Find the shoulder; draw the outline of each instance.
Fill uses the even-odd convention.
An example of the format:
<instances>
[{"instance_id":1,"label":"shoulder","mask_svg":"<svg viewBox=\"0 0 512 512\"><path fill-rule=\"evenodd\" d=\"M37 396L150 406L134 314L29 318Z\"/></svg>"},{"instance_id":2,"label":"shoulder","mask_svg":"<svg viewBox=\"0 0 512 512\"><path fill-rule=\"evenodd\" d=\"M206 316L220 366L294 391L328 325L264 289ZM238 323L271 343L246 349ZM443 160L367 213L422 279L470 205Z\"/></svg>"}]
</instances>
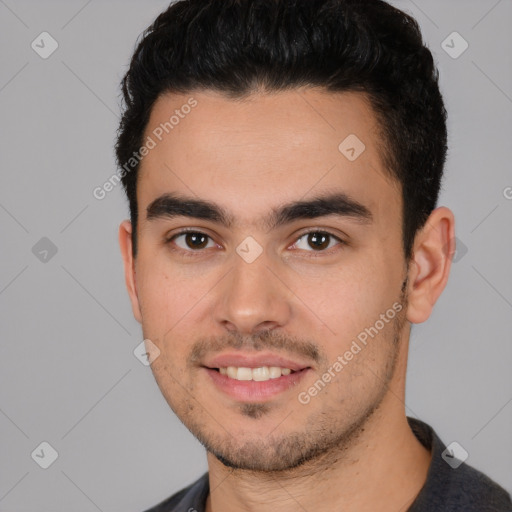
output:
<instances>
[{"instance_id":1,"label":"shoulder","mask_svg":"<svg viewBox=\"0 0 512 512\"><path fill-rule=\"evenodd\" d=\"M409 423L416 436L425 447L431 450L432 458L425 483L417 498L408 512L420 512L433 510L451 512L512 512L512 502L510 496L505 490L483 473L465 463L452 459L454 463L450 464L446 454L446 447L430 426L420 421L409 418Z\"/></svg>"},{"instance_id":2,"label":"shoulder","mask_svg":"<svg viewBox=\"0 0 512 512\"><path fill-rule=\"evenodd\" d=\"M205 503L209 490L209 486L208 473L206 473L193 483L150 509L149 509L144 512L204 512Z\"/></svg>"},{"instance_id":3,"label":"shoulder","mask_svg":"<svg viewBox=\"0 0 512 512\"><path fill-rule=\"evenodd\" d=\"M500 511L512 512L512 502L509 494L500 486L483 473L468 465L464 464L458 469L462 469L460 473L456 473L453 479L454 485L460 490L452 495L454 502L462 496L478 505L478 510L485 510L491 512Z\"/></svg>"}]
</instances>

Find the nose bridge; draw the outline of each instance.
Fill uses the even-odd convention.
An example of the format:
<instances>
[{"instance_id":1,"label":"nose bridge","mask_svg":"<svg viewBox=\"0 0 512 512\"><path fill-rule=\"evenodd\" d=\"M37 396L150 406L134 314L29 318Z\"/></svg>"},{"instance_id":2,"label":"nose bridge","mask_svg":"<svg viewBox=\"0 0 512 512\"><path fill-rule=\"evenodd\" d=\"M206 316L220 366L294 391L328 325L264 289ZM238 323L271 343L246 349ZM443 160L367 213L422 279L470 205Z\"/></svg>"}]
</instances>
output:
<instances>
[{"instance_id":1,"label":"nose bridge","mask_svg":"<svg viewBox=\"0 0 512 512\"><path fill-rule=\"evenodd\" d=\"M216 313L217 321L223 324L226 328L246 333L250 333L261 329L282 326L288 321L290 314L290 306L286 287L276 276L277 271L271 260L264 251L254 252L255 248L249 240L246 245L242 242L233 256L233 266L226 279L219 299Z\"/></svg>"}]
</instances>

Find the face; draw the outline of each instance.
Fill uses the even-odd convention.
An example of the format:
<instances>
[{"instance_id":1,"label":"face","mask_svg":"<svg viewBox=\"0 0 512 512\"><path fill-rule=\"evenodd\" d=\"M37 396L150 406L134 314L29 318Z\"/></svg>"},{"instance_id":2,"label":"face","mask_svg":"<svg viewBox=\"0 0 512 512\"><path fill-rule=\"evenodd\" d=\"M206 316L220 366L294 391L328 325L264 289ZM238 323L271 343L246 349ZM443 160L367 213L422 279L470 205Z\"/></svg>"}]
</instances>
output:
<instances>
[{"instance_id":1,"label":"face","mask_svg":"<svg viewBox=\"0 0 512 512\"><path fill-rule=\"evenodd\" d=\"M253 95L243 100L231 100L211 91L161 96L153 108L145 136L156 142L141 163L137 192L139 212L137 258L128 264L132 282L131 296L135 317L142 323L143 333L161 352L151 365L156 380L170 407L207 449L228 466L266 471L292 468L349 442L376 410L382 409L387 386L396 377L396 363L404 341L406 268L402 244L401 188L384 171L377 120L362 93L330 93L311 89ZM161 128L175 114L172 127Z\"/></svg>"}]
</instances>

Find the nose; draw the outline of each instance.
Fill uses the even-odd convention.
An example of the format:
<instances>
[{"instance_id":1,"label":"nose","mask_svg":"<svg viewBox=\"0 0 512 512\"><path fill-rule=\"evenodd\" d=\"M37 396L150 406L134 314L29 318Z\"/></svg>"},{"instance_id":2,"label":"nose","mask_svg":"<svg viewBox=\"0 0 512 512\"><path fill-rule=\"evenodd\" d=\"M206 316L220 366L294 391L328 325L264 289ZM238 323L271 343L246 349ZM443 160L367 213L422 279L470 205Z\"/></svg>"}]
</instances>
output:
<instances>
[{"instance_id":1,"label":"nose","mask_svg":"<svg viewBox=\"0 0 512 512\"><path fill-rule=\"evenodd\" d=\"M290 320L292 307L291 302L293 295L285 283L285 279L279 275L275 264L272 268L269 259L263 252L256 260L249 263L237 255L234 258L234 266L228 274L217 291L218 297L215 312L215 320L223 326L227 331L237 331L243 334L250 334L285 326Z\"/></svg>"}]
</instances>

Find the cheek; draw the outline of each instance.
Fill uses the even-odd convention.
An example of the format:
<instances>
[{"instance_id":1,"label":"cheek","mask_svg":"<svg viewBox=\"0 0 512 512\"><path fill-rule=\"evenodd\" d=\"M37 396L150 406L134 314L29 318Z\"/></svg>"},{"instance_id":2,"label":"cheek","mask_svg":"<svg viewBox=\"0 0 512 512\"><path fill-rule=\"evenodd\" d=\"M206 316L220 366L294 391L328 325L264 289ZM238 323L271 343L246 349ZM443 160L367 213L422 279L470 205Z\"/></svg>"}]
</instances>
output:
<instances>
[{"instance_id":1,"label":"cheek","mask_svg":"<svg viewBox=\"0 0 512 512\"><path fill-rule=\"evenodd\" d=\"M162 353L152 364L151 369L156 382L159 387L162 394L173 411L182 419L186 414L186 412L194 401L190 401L190 396L195 392L193 380L188 378L181 364L177 364L178 357L171 351Z\"/></svg>"},{"instance_id":2,"label":"cheek","mask_svg":"<svg viewBox=\"0 0 512 512\"><path fill-rule=\"evenodd\" d=\"M207 327L198 319L206 316L210 319L205 310L208 303L208 294L215 282L214 277L207 273L192 272L187 268L185 272L170 264L157 256L140 261L138 281L138 293L142 316L142 325L144 336L154 342L158 347L161 353L163 363L175 373L180 368L184 368L190 342L202 334Z\"/></svg>"},{"instance_id":3,"label":"cheek","mask_svg":"<svg viewBox=\"0 0 512 512\"><path fill-rule=\"evenodd\" d=\"M148 264L141 264L138 271L137 283L139 302L142 315L142 324L145 336L150 338L163 339L185 314L190 308L189 302L194 299L188 295L178 277L171 274L169 270L158 264L158 260L153 260Z\"/></svg>"},{"instance_id":4,"label":"cheek","mask_svg":"<svg viewBox=\"0 0 512 512\"><path fill-rule=\"evenodd\" d=\"M322 276L303 274L296 282L297 292L306 308L314 312L315 316L328 327L330 334L338 345L342 340L349 341L365 328L375 323L393 304L398 298L397 292L399 288L394 276L384 268L382 262L365 261L361 260L355 264L333 267Z\"/></svg>"},{"instance_id":5,"label":"cheek","mask_svg":"<svg viewBox=\"0 0 512 512\"><path fill-rule=\"evenodd\" d=\"M141 254L138 264L137 273L138 294L143 314L147 321L151 320L162 321L180 316L186 308L188 304L196 298L196 292L202 284L196 273L196 278L192 279L178 269L170 264L162 254Z\"/></svg>"}]
</instances>

